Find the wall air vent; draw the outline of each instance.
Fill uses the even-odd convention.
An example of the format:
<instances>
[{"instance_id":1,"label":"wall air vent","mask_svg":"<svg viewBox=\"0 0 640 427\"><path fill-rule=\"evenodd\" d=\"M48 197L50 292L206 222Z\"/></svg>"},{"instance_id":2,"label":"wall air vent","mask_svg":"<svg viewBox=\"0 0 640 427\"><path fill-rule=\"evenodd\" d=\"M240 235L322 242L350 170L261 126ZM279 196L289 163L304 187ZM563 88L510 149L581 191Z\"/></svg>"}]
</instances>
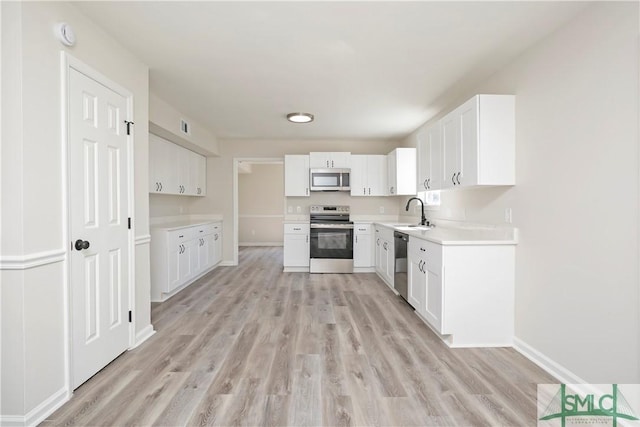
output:
<instances>
[{"instance_id":1,"label":"wall air vent","mask_svg":"<svg viewBox=\"0 0 640 427\"><path fill-rule=\"evenodd\" d=\"M191 135L191 125L186 120L182 119L181 118L180 125L181 132L187 135Z\"/></svg>"}]
</instances>

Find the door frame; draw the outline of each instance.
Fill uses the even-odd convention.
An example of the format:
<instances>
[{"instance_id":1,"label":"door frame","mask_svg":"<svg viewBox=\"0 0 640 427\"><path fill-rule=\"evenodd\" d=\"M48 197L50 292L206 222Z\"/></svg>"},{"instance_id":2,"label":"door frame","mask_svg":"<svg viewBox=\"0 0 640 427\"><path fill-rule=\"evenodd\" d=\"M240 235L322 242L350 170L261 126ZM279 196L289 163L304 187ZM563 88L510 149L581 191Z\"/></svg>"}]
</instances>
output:
<instances>
[{"instance_id":1,"label":"door frame","mask_svg":"<svg viewBox=\"0 0 640 427\"><path fill-rule=\"evenodd\" d=\"M234 229L233 238L233 265L238 265L239 259L239 232L238 228L239 222L239 212L238 214L239 206L238 196L239 184L239 166L240 162L272 164L284 164L284 156L279 157L265 157L261 158L257 157L233 157L233 164L233 225ZM285 204L283 207L283 212L286 211L286 197L285 199Z\"/></svg>"},{"instance_id":2,"label":"door frame","mask_svg":"<svg viewBox=\"0 0 640 427\"><path fill-rule=\"evenodd\" d=\"M73 344L72 291L70 272L71 252L70 201L69 158L69 133L70 127L68 114L70 103L68 91L71 70L75 70L112 90L125 98L127 107L125 120L134 122L134 98L131 92L65 51L61 51L60 57L61 67L61 139L62 153L61 164L62 194L63 246L66 252L63 270L65 341L65 383L69 398L73 393L72 385L73 381ZM127 185L128 215L132 223L128 233L127 243L129 252L128 261L128 282L129 310L133 311L135 306L135 242L134 187L134 156L133 147L135 130L132 126L133 131L127 137ZM135 346L135 315L129 325L129 350Z\"/></svg>"}]
</instances>

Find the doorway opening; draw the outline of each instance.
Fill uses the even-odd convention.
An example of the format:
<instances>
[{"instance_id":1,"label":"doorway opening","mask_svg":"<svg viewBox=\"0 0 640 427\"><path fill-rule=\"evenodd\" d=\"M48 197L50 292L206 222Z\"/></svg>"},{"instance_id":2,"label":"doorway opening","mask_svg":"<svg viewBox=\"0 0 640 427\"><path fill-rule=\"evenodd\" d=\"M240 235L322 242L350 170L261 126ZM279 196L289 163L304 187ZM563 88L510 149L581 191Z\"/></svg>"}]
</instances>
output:
<instances>
[{"instance_id":1,"label":"doorway opening","mask_svg":"<svg viewBox=\"0 0 640 427\"><path fill-rule=\"evenodd\" d=\"M238 247L243 246L283 246L283 224L285 207L284 188L284 163L283 158L234 158L234 264L238 264Z\"/></svg>"}]
</instances>

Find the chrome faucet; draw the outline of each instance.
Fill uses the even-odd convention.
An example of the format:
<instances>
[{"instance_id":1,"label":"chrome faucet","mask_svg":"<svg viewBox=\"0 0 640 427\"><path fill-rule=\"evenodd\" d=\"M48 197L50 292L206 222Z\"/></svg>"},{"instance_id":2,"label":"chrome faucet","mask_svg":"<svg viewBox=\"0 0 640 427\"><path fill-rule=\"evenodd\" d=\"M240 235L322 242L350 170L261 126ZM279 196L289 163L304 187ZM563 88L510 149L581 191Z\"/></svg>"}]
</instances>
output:
<instances>
[{"instance_id":1,"label":"chrome faucet","mask_svg":"<svg viewBox=\"0 0 640 427\"><path fill-rule=\"evenodd\" d=\"M412 197L407 202L405 210L409 212L409 207L412 200L417 200L420 202L421 206L421 220L420 225L427 226L429 225L427 220L426 219L424 208L424 203L420 198L416 197Z\"/></svg>"}]
</instances>

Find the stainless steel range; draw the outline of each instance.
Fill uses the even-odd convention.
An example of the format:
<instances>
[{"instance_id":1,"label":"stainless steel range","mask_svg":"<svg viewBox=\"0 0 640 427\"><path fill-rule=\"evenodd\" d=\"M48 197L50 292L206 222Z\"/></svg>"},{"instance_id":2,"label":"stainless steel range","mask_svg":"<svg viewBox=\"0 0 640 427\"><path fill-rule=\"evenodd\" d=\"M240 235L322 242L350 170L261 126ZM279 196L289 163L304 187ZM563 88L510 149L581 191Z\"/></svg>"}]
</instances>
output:
<instances>
[{"instance_id":1,"label":"stainless steel range","mask_svg":"<svg viewBox=\"0 0 640 427\"><path fill-rule=\"evenodd\" d=\"M353 273L353 223L349 219L350 211L349 206L329 206L318 205L310 207L310 273Z\"/></svg>"}]
</instances>

